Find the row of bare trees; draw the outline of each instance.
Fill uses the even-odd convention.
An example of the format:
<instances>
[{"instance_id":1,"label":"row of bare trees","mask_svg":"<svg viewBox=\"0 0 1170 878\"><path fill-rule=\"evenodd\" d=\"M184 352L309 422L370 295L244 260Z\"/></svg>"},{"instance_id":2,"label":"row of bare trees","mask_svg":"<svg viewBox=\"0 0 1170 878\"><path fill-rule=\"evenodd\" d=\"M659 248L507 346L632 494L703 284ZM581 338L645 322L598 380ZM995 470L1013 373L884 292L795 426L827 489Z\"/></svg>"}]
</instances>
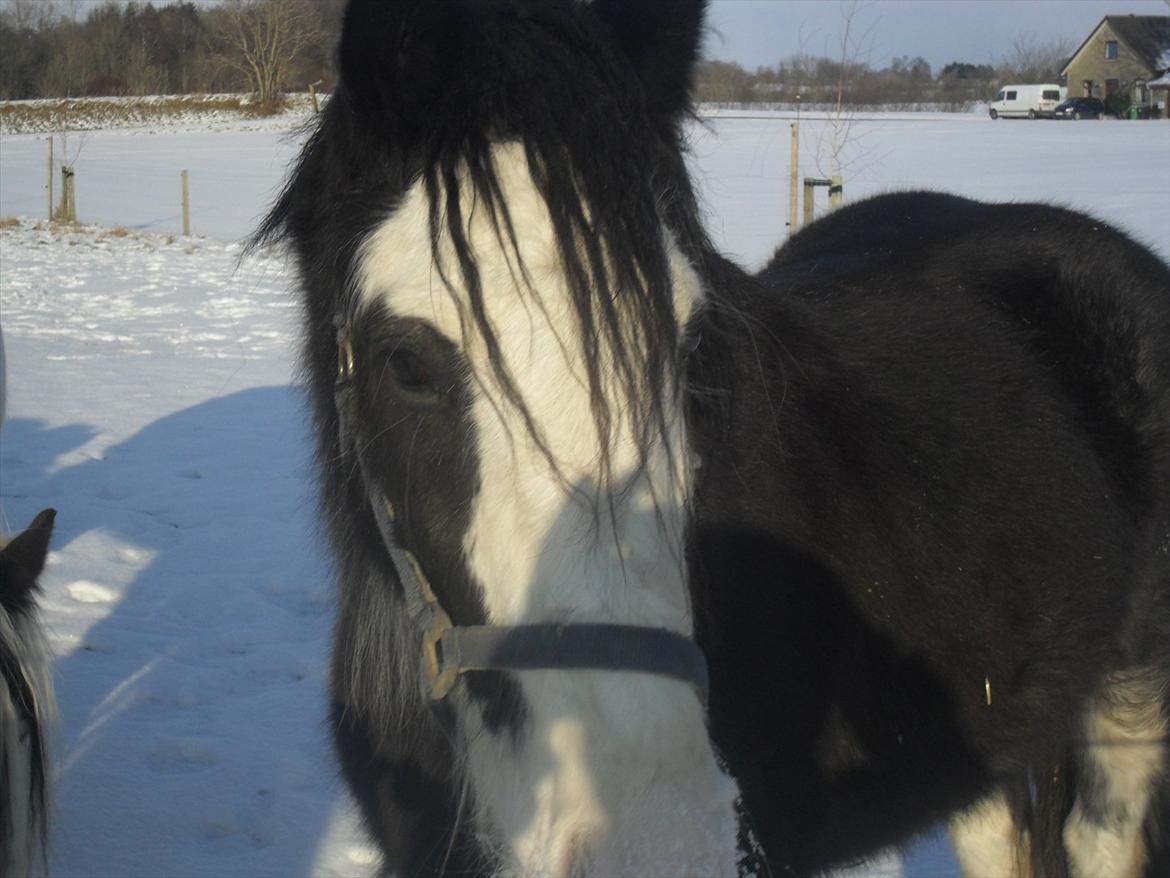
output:
<instances>
[{"instance_id":1,"label":"row of bare trees","mask_svg":"<svg viewBox=\"0 0 1170 878\"><path fill-rule=\"evenodd\" d=\"M110 0L100 5L79 5L73 0L2 0L0 7L0 99L85 96L251 92L261 107L275 107L283 90L304 90L308 83L322 80L328 89L334 78L332 53L345 0L222 0L217 4L198 6L190 2L161 5Z\"/></svg>"},{"instance_id":2,"label":"row of bare trees","mask_svg":"<svg viewBox=\"0 0 1170 878\"><path fill-rule=\"evenodd\" d=\"M871 65L863 28L859 34L856 20L842 21L839 52L833 57L820 57L802 53L750 72L737 64L723 61L703 61L698 77L697 98L702 102L725 103L796 102L798 94L804 104L864 106L932 103L958 105L991 98L1000 84L1007 82L1030 83L1058 82L1061 70L1075 47L1068 39L1044 39L1028 33L1017 35L996 64L949 63L936 72L923 57L904 56L892 59L884 68Z\"/></svg>"},{"instance_id":3,"label":"row of bare trees","mask_svg":"<svg viewBox=\"0 0 1170 878\"><path fill-rule=\"evenodd\" d=\"M225 0L205 5L183 2L164 5L110 0L98 5L80 0L0 0L0 99L81 96L252 92L261 108L275 108L282 90L303 90L311 82L321 81L327 91L335 78L332 54L345 0ZM989 97L1001 81L1053 82L1072 49L1067 40L1047 41L1029 34L1018 35L997 65L952 63L935 73L922 57L902 56L880 69L870 66L871 48L865 19L871 5L854 0L843 5L839 49L831 58L802 53L750 73L735 63L708 60L700 68L696 90L699 101L726 103L793 102L799 95L805 103L853 106L920 103L962 104Z\"/></svg>"}]
</instances>

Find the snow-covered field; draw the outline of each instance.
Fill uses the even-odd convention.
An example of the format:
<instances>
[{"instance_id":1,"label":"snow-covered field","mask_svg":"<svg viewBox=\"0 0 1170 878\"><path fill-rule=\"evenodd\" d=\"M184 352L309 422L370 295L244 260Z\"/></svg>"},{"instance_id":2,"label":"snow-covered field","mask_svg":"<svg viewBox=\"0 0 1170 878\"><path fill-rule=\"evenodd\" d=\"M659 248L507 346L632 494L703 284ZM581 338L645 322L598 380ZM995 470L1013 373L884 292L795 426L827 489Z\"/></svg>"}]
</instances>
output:
<instances>
[{"instance_id":1,"label":"snow-covered field","mask_svg":"<svg viewBox=\"0 0 1170 878\"><path fill-rule=\"evenodd\" d=\"M251 104L250 96L235 94L159 95L136 97L95 97L9 101L0 101L0 134L37 133L44 135L65 130L72 132L115 129L164 130L269 130L275 127L287 127L290 115L304 115L311 112L312 95L302 94L285 94L280 112L274 115L260 116L250 114Z\"/></svg>"},{"instance_id":2,"label":"snow-covered field","mask_svg":"<svg viewBox=\"0 0 1170 878\"><path fill-rule=\"evenodd\" d=\"M213 131L178 129L96 131L68 138L76 159L80 219L107 227L60 231L33 222L45 216L45 139L31 134L0 137L0 216L26 217L18 224L0 224L0 309L10 370L8 420L0 434L0 503L5 530L17 530L46 505L60 509L43 599L61 701L56 828L50 871L55 876L278 876L370 874L374 861L332 767L324 716L332 587L315 525L305 416L292 371L296 310L288 268L279 253L240 260L240 244L274 194L301 134L240 124ZM948 189L990 200L1039 199L1090 209L1170 258L1170 124L1150 122L1030 123L941 115L859 117L847 153L846 198L897 188ZM723 114L693 131L694 167L716 240L748 265L758 265L782 237L787 209L788 119ZM925 876L955 874L944 842L936 836L882 865L885 873ZM194 238L179 237L179 170L190 169ZM803 174L822 176L812 157L825 122L805 118Z\"/></svg>"}]
</instances>

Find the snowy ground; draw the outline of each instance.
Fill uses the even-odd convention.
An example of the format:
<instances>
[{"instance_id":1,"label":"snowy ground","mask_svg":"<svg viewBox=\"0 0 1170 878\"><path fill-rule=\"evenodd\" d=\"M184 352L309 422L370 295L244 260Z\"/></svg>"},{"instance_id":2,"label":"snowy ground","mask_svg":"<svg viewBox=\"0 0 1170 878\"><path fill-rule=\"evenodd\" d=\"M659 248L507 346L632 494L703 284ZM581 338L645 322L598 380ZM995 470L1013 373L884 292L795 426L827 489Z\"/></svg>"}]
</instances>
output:
<instances>
[{"instance_id":1,"label":"snowy ground","mask_svg":"<svg viewBox=\"0 0 1170 878\"><path fill-rule=\"evenodd\" d=\"M50 873L58 876L351 874L368 866L373 854L339 825L340 844L324 844L340 807L322 724L331 589L314 534L300 397L290 385L289 355L294 313L281 263L256 260L235 273L238 244L110 236L89 230L63 234L24 227L1 231L4 327L10 370L10 409L0 446L5 526L22 527L33 510L52 505L60 510L43 605L54 650L62 716L56 837Z\"/></svg>"},{"instance_id":2,"label":"snowy ground","mask_svg":"<svg viewBox=\"0 0 1170 878\"><path fill-rule=\"evenodd\" d=\"M100 131L70 138L69 149L79 147L77 203L82 221L125 227L130 235L93 229L54 231L30 221L45 216L45 138L15 134L0 138L0 216L25 216L24 223L0 227L0 311L9 358L9 419L0 435L0 505L6 530L17 530L45 505L61 510L45 585L45 616L56 656L61 715L57 828L50 868L55 876L280 876L369 874L374 860L334 775L324 726L325 672L332 603L326 564L315 530L305 418L290 366L297 314L285 261L276 253L239 263L239 244L277 188L300 135L280 130L244 130L243 125L220 131ZM859 119L847 152L846 197L905 187L948 189L992 200L1042 199L1091 209L1170 258L1170 125L1150 122L1033 123L938 115L902 121L902 115ZM716 239L748 265L760 264L783 235L787 201L788 119L721 117L694 131L694 166ZM937 836L913 847L903 865L890 858L880 871L916 877L955 874L944 842ZM178 238L179 169L191 170L194 238ZM812 157L823 122L803 120L804 154ZM810 159L802 171L822 175Z\"/></svg>"}]
</instances>

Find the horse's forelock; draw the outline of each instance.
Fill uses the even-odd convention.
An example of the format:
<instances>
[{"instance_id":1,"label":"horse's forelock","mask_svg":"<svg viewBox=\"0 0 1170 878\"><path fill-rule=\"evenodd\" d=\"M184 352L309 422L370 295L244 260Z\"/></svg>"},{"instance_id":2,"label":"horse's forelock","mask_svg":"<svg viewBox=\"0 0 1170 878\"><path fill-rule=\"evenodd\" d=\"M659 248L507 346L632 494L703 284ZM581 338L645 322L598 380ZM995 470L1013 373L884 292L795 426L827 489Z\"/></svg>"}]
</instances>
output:
<instances>
[{"instance_id":1,"label":"horse's forelock","mask_svg":"<svg viewBox=\"0 0 1170 878\"><path fill-rule=\"evenodd\" d=\"M501 247L516 254L516 235L493 158L494 146L507 141L523 143L533 181L547 206L575 316L574 330L590 391L592 413L602 444L602 484L612 484L608 451L619 415L610 396L636 402L627 413L642 458L666 431L666 411L674 393L680 328L675 316L663 221L670 217L677 237L688 238L695 228L689 185L679 155L677 120L658 113L629 49L616 46L606 28L619 27L569 6L536 6L523 13L494 19L496 42L477 46L475 59L457 59L458 75L483 92L475 103L432 104L425 127L388 131L378 102L359 99L372 85L343 81L306 148L285 190L256 235L254 244L290 238L300 255L303 273L333 274L331 305L320 296L326 285L307 277L319 326L327 321L327 309L344 313L354 302L351 279L360 258L360 242L394 209L404 193L421 180L431 203L430 230L437 263L439 237L448 237L457 263L443 280L462 291L468 324L483 339L493 374L508 402L520 412L536 445L548 448L505 364L484 307L484 289L460 214L465 203L488 212Z\"/></svg>"},{"instance_id":2,"label":"horse's forelock","mask_svg":"<svg viewBox=\"0 0 1170 878\"><path fill-rule=\"evenodd\" d=\"M613 488L610 453L617 423L624 416L631 426L641 464L654 446L661 447L678 379L676 352L681 331L675 310L664 223L653 184L626 169L581 159L572 144L538 137L522 142L531 179L546 206L575 324L569 334L588 383L593 418L601 444L601 486ZM458 150L442 154L421 173L428 198L432 257L442 280L466 306L464 332L473 331L482 339L494 380L522 419L536 445L555 468L556 462L506 363L485 300L485 290L467 228L473 212L482 210L512 270L517 294L528 296L551 321L547 306L520 253L517 232L495 159L494 144L475 138ZM443 245L449 245L455 265L444 263Z\"/></svg>"}]
</instances>

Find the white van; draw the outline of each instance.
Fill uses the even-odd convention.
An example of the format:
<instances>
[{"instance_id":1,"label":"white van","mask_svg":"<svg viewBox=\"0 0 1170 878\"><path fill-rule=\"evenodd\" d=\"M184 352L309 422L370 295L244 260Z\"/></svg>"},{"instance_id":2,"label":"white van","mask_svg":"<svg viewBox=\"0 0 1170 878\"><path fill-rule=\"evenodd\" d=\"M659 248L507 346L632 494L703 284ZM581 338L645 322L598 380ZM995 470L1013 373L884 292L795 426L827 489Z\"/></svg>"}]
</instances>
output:
<instances>
[{"instance_id":1,"label":"white van","mask_svg":"<svg viewBox=\"0 0 1170 878\"><path fill-rule=\"evenodd\" d=\"M990 105L989 114L992 119L1000 117L1026 117L1032 119L1043 117L1051 117L1054 109L1067 95L1067 89L1056 84L1033 84L1031 85L1006 85L1001 87Z\"/></svg>"}]
</instances>

